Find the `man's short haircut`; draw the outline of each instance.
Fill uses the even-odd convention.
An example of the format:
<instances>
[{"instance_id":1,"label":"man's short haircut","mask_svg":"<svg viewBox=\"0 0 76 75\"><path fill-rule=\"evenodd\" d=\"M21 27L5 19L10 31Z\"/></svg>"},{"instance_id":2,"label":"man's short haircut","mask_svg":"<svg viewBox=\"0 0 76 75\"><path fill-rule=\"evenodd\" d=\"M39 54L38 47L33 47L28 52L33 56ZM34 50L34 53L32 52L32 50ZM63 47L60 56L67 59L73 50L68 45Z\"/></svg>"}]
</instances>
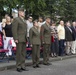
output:
<instances>
[{"instance_id":1,"label":"man's short haircut","mask_svg":"<svg viewBox=\"0 0 76 75\"><path fill-rule=\"evenodd\" d=\"M24 8L19 8L18 11L23 11L24 13Z\"/></svg>"},{"instance_id":2,"label":"man's short haircut","mask_svg":"<svg viewBox=\"0 0 76 75\"><path fill-rule=\"evenodd\" d=\"M44 19L51 19L49 16Z\"/></svg>"}]
</instances>

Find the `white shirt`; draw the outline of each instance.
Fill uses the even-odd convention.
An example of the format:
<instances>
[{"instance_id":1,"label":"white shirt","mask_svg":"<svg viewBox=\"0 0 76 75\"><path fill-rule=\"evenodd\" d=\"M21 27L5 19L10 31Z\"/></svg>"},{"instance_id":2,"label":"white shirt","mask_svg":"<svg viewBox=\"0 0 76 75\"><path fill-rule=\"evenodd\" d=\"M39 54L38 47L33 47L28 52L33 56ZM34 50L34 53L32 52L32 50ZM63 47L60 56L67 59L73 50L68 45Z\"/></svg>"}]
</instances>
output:
<instances>
[{"instance_id":1,"label":"white shirt","mask_svg":"<svg viewBox=\"0 0 76 75\"><path fill-rule=\"evenodd\" d=\"M2 31L2 21L0 24L0 31Z\"/></svg>"},{"instance_id":2,"label":"white shirt","mask_svg":"<svg viewBox=\"0 0 76 75\"><path fill-rule=\"evenodd\" d=\"M30 28L34 27L33 26L33 23L28 21L29 20L26 21L27 25L27 37L29 37L29 32Z\"/></svg>"},{"instance_id":3,"label":"white shirt","mask_svg":"<svg viewBox=\"0 0 76 75\"><path fill-rule=\"evenodd\" d=\"M58 36L60 40L63 39L65 39L65 31L64 26L60 25L57 27Z\"/></svg>"},{"instance_id":4,"label":"white shirt","mask_svg":"<svg viewBox=\"0 0 76 75\"><path fill-rule=\"evenodd\" d=\"M38 22L39 27L41 27L44 23L45 25L45 20L44 22Z\"/></svg>"}]
</instances>

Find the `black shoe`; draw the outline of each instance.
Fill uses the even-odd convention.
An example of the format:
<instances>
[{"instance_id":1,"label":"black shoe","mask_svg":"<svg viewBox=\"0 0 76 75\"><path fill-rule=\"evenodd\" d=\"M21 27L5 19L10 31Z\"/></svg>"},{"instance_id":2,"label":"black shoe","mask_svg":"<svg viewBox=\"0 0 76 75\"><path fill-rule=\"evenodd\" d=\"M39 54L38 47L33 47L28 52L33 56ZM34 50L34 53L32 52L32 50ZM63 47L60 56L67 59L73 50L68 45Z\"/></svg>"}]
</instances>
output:
<instances>
[{"instance_id":1,"label":"black shoe","mask_svg":"<svg viewBox=\"0 0 76 75\"><path fill-rule=\"evenodd\" d=\"M25 68L21 68L22 71L29 71L29 70Z\"/></svg>"},{"instance_id":2,"label":"black shoe","mask_svg":"<svg viewBox=\"0 0 76 75\"><path fill-rule=\"evenodd\" d=\"M33 66L33 68L37 68L37 66Z\"/></svg>"},{"instance_id":3,"label":"black shoe","mask_svg":"<svg viewBox=\"0 0 76 75\"><path fill-rule=\"evenodd\" d=\"M19 72L21 72L23 71L19 68L17 68L18 73Z\"/></svg>"},{"instance_id":4,"label":"black shoe","mask_svg":"<svg viewBox=\"0 0 76 75\"><path fill-rule=\"evenodd\" d=\"M43 63L43 65L47 65L47 63Z\"/></svg>"},{"instance_id":5,"label":"black shoe","mask_svg":"<svg viewBox=\"0 0 76 75\"><path fill-rule=\"evenodd\" d=\"M47 63L47 65L52 65L52 63Z\"/></svg>"},{"instance_id":6,"label":"black shoe","mask_svg":"<svg viewBox=\"0 0 76 75\"><path fill-rule=\"evenodd\" d=\"M51 65L53 64L50 63L43 63L43 65L48 65L46 66Z\"/></svg>"},{"instance_id":7,"label":"black shoe","mask_svg":"<svg viewBox=\"0 0 76 75\"><path fill-rule=\"evenodd\" d=\"M38 68L40 68L40 66L38 65L35 66Z\"/></svg>"}]
</instances>

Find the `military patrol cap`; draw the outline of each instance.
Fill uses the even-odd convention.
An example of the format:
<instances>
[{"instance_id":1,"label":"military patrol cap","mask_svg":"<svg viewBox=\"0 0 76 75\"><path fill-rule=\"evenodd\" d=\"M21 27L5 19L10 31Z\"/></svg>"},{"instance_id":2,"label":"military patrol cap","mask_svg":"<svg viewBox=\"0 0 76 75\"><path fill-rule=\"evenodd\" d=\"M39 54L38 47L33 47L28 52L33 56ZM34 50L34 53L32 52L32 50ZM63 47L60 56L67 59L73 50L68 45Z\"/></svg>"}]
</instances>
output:
<instances>
[{"instance_id":1,"label":"military patrol cap","mask_svg":"<svg viewBox=\"0 0 76 75\"><path fill-rule=\"evenodd\" d=\"M24 8L19 8L18 11L23 11L24 13Z\"/></svg>"}]
</instances>

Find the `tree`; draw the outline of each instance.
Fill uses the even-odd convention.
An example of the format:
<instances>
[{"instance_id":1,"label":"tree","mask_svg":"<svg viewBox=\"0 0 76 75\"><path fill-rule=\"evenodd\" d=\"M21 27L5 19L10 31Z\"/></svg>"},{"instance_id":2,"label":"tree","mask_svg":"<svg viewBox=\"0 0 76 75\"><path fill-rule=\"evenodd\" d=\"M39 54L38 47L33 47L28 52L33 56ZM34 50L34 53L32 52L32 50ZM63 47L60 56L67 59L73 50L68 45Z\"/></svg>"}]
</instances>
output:
<instances>
[{"instance_id":1,"label":"tree","mask_svg":"<svg viewBox=\"0 0 76 75\"><path fill-rule=\"evenodd\" d=\"M45 0L11 0L13 1L9 0L0 0L0 5L2 1L2 6L1 4L2 8L6 7L8 7L8 11L6 12L9 12L11 15L12 8L23 7L26 9L26 14L28 15L29 14L41 16L39 15L45 15L43 14L47 11L43 10L47 7L46 6ZM4 9L2 9L2 10L3 10ZM45 12L44 13L44 11L45 11Z\"/></svg>"},{"instance_id":2,"label":"tree","mask_svg":"<svg viewBox=\"0 0 76 75\"><path fill-rule=\"evenodd\" d=\"M45 15L43 14L47 11L43 10L47 7L46 6L45 0L24 0L24 8L25 6L27 13L28 11L28 14L36 15L40 16L41 15Z\"/></svg>"},{"instance_id":3,"label":"tree","mask_svg":"<svg viewBox=\"0 0 76 75\"><path fill-rule=\"evenodd\" d=\"M76 19L76 12L75 14L76 10L76 0L11 0L13 1L9 0L0 0L0 13L4 12L4 7L7 7L8 8L6 12L10 13L11 15L12 8L16 8L16 9L20 7L24 7L26 10L26 15L32 15L37 16L35 15L40 16L42 15L43 16L49 15L52 17L50 18L56 19L56 16L60 16L61 18L62 19L67 20L71 20Z\"/></svg>"},{"instance_id":4,"label":"tree","mask_svg":"<svg viewBox=\"0 0 76 75\"><path fill-rule=\"evenodd\" d=\"M76 19L76 12L75 14L76 10L76 1L74 0L46 0L49 1L50 5L47 4L48 7L50 8L51 7L50 11L51 15L55 17L56 16L60 16L61 18L62 19L66 21L68 20L72 20ZM49 11L49 10L48 9L48 11Z\"/></svg>"}]
</instances>

